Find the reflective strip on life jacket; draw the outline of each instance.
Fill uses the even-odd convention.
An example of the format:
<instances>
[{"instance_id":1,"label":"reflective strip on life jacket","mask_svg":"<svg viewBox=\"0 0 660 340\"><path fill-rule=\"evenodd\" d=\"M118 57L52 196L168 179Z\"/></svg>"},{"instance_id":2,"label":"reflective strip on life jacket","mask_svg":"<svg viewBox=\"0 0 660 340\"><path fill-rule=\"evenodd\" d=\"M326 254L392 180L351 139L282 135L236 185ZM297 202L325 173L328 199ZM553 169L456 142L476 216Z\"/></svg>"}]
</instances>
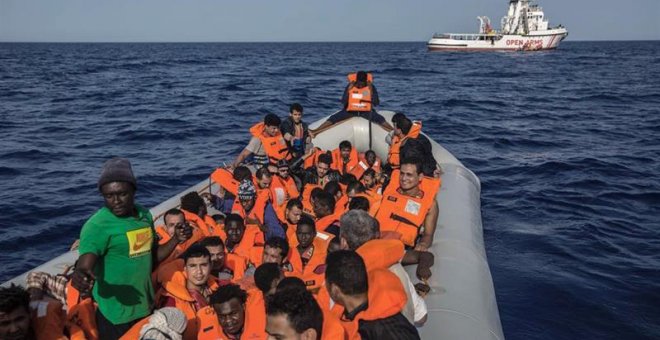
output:
<instances>
[{"instance_id":1,"label":"reflective strip on life jacket","mask_svg":"<svg viewBox=\"0 0 660 340\"><path fill-rule=\"evenodd\" d=\"M407 246L414 246L419 233L419 229L423 224L427 214L435 201L435 197L440 187L441 183L439 179L428 177L424 177L420 184L422 198L411 197L398 193L400 172L396 170L392 172L390 183L383 194L381 205L376 217L380 224L380 231L394 231L402 234L401 239Z\"/></svg>"},{"instance_id":2,"label":"reflective strip on life jacket","mask_svg":"<svg viewBox=\"0 0 660 340\"><path fill-rule=\"evenodd\" d=\"M331 168L338 171L342 174L349 173L356 167L358 166L359 159L357 150L354 148L352 148L350 153L348 162L345 164L343 157L341 156L341 152L339 148L336 149L331 152L332 158L332 163ZM346 172L344 172L344 164L346 168Z\"/></svg>"},{"instance_id":3,"label":"reflective strip on life jacket","mask_svg":"<svg viewBox=\"0 0 660 340\"><path fill-rule=\"evenodd\" d=\"M380 158L376 157L374 164L370 167L364 154L361 152L357 166L354 167L351 172L359 181L367 169L373 169L376 173L380 173L382 171L381 166L381 162Z\"/></svg>"},{"instance_id":4,"label":"reflective strip on life jacket","mask_svg":"<svg viewBox=\"0 0 660 340\"><path fill-rule=\"evenodd\" d=\"M357 88L355 84L351 84L348 90L348 104L346 110L347 111L370 112L372 109L372 94L371 85L369 84L361 88Z\"/></svg>"}]
</instances>

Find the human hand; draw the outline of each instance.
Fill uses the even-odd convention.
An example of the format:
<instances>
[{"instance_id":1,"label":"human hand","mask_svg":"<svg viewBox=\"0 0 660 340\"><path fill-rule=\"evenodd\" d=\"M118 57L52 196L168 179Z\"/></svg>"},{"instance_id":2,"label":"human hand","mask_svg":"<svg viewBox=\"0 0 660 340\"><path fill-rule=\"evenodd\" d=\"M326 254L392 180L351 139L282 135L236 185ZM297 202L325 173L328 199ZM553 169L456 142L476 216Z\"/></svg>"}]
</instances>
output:
<instances>
[{"instance_id":1,"label":"human hand","mask_svg":"<svg viewBox=\"0 0 660 340\"><path fill-rule=\"evenodd\" d=\"M95 277L91 271L79 269L76 269L73 274L71 279L72 281L72 286L78 290L82 296L89 296L94 285Z\"/></svg>"},{"instance_id":2,"label":"human hand","mask_svg":"<svg viewBox=\"0 0 660 340\"><path fill-rule=\"evenodd\" d=\"M187 222L182 225L176 227L175 231L175 235L174 235L178 243L183 243L192 237L192 228L189 223L188 224Z\"/></svg>"},{"instance_id":3,"label":"human hand","mask_svg":"<svg viewBox=\"0 0 660 340\"><path fill-rule=\"evenodd\" d=\"M429 279L432 275L431 268L434 263L434 255L429 252L424 252L419 254L418 264L417 266L416 275L420 280L425 281Z\"/></svg>"},{"instance_id":4,"label":"human hand","mask_svg":"<svg viewBox=\"0 0 660 340\"><path fill-rule=\"evenodd\" d=\"M416 293L423 298L431 291L431 289L429 285L425 283L421 282L418 283L414 285Z\"/></svg>"}]
</instances>

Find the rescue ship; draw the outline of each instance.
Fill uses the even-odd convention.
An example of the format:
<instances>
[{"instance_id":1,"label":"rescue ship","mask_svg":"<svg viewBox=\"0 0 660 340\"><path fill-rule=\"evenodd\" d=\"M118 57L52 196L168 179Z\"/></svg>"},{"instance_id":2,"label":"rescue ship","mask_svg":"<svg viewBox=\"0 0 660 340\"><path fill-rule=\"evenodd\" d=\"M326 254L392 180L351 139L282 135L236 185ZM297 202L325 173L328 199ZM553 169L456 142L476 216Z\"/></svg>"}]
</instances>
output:
<instances>
[{"instance_id":1,"label":"rescue ship","mask_svg":"<svg viewBox=\"0 0 660 340\"><path fill-rule=\"evenodd\" d=\"M561 25L554 27L549 27L549 23L541 7L530 4L531 0L510 0L507 15L502 18L500 31L493 29L489 18L485 16L477 17L480 22L479 33L475 34L453 33L436 34L427 42L428 51L534 51L554 49L558 47L561 41L569 35L567 29Z\"/></svg>"},{"instance_id":2,"label":"rescue ship","mask_svg":"<svg viewBox=\"0 0 660 340\"><path fill-rule=\"evenodd\" d=\"M442 172L442 186L436 197L440 210L433 246L429 249L436 257L431 270L433 274L428 282L431 290L425 297L428 310L428 321L418 330L422 339L485 339L504 340L493 283L484 246L480 199L480 179L449 152L436 142L429 138L432 145L433 154ZM313 140L314 145L326 150L335 149L341 140L348 140L360 152L365 152L371 147L381 159L385 159L388 153L389 146L385 141L388 132L380 126L358 117L353 117L337 124L315 136ZM151 209L155 225L163 224L163 216L168 209L180 207L180 197L194 190L200 193L209 192L215 194L220 189L209 177ZM78 252L74 249L31 270L59 274L78 259ZM6 287L12 283L24 286L28 272L2 284ZM416 265L404 267L411 278L416 278ZM329 117L325 117L311 124L309 128L316 129ZM390 111L379 111L389 122L395 113Z\"/></svg>"}]
</instances>

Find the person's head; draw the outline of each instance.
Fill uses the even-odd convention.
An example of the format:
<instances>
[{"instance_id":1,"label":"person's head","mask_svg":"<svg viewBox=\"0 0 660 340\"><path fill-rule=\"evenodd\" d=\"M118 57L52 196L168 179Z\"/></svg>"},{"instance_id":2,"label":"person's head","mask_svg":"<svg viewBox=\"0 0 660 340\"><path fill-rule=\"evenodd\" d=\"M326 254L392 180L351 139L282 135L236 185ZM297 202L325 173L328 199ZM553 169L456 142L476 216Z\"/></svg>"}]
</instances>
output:
<instances>
[{"instance_id":1,"label":"person's head","mask_svg":"<svg viewBox=\"0 0 660 340\"><path fill-rule=\"evenodd\" d=\"M332 157L329 153L326 153L319 155L318 160L316 166L317 176L318 174L319 179L325 177L329 170L332 163Z\"/></svg>"},{"instance_id":2,"label":"person's head","mask_svg":"<svg viewBox=\"0 0 660 340\"><path fill-rule=\"evenodd\" d=\"M0 287L0 339L28 339L31 333L30 326L30 315L29 306L30 300L29 295L24 288L12 284L8 287Z\"/></svg>"},{"instance_id":3,"label":"person's head","mask_svg":"<svg viewBox=\"0 0 660 340\"><path fill-rule=\"evenodd\" d=\"M319 195L320 194L324 192L322 188L317 187L313 189L312 190L310 194L310 202L312 205L313 207L314 203Z\"/></svg>"},{"instance_id":4,"label":"person's head","mask_svg":"<svg viewBox=\"0 0 660 340\"><path fill-rule=\"evenodd\" d=\"M186 222L185 217L182 211L178 209L174 208L167 211L166 212L163 217L164 226L167 233L170 237L174 236L176 229L184 226Z\"/></svg>"},{"instance_id":5,"label":"person's head","mask_svg":"<svg viewBox=\"0 0 660 340\"><path fill-rule=\"evenodd\" d=\"M181 204L181 209L182 209L195 214L201 217L203 217L207 214L207 210L206 205L204 201L196 191L192 191L182 196L180 200Z\"/></svg>"},{"instance_id":6,"label":"person's head","mask_svg":"<svg viewBox=\"0 0 660 340\"><path fill-rule=\"evenodd\" d=\"M227 235L227 242L233 244L238 244L242 240L245 230L244 219L240 215L231 213L226 216L225 221L225 231Z\"/></svg>"},{"instance_id":7,"label":"person's head","mask_svg":"<svg viewBox=\"0 0 660 340\"><path fill-rule=\"evenodd\" d=\"M402 190L410 190L418 187L420 183L423 178L422 167L422 163L421 159L417 158L409 158L401 161L400 170L399 185Z\"/></svg>"},{"instance_id":8,"label":"person's head","mask_svg":"<svg viewBox=\"0 0 660 340\"><path fill-rule=\"evenodd\" d=\"M336 203L333 195L324 191L323 191L318 194L313 202L314 213L317 218L321 218L330 215L334 212Z\"/></svg>"},{"instance_id":9,"label":"person's head","mask_svg":"<svg viewBox=\"0 0 660 340\"><path fill-rule=\"evenodd\" d=\"M339 183L344 185L346 186L352 182L358 181L354 174L346 173L344 174L342 174L339 180Z\"/></svg>"},{"instance_id":10,"label":"person's head","mask_svg":"<svg viewBox=\"0 0 660 340\"><path fill-rule=\"evenodd\" d=\"M275 236L270 238L265 242L263 252L262 263L275 263L281 266L285 259L287 258L289 250L289 244L284 238Z\"/></svg>"},{"instance_id":11,"label":"person's head","mask_svg":"<svg viewBox=\"0 0 660 340\"><path fill-rule=\"evenodd\" d=\"M377 159L376 154L373 150L368 150L365 154L365 158L369 166L373 166L375 163Z\"/></svg>"},{"instance_id":12,"label":"person's head","mask_svg":"<svg viewBox=\"0 0 660 340\"><path fill-rule=\"evenodd\" d=\"M370 203L368 199L364 197L359 196L357 197L352 197L350 201L348 207L349 210L361 210L367 212L369 212L370 207Z\"/></svg>"},{"instance_id":13,"label":"person's head","mask_svg":"<svg viewBox=\"0 0 660 340\"><path fill-rule=\"evenodd\" d=\"M352 146L350 142L346 140L345 140L341 142L340 142L339 146L341 157L344 159L349 159L351 151L352 151Z\"/></svg>"},{"instance_id":14,"label":"person's head","mask_svg":"<svg viewBox=\"0 0 660 340\"><path fill-rule=\"evenodd\" d=\"M282 159L277 162L277 173L280 177L285 179L289 178L290 172L290 166L287 160L283 159Z\"/></svg>"},{"instance_id":15,"label":"person's head","mask_svg":"<svg viewBox=\"0 0 660 340\"><path fill-rule=\"evenodd\" d=\"M226 256L224 243L220 237L216 236L210 236L202 239L199 243L207 249L210 255L211 267L211 272L217 274L224 267L225 261L225 256Z\"/></svg>"},{"instance_id":16,"label":"person's head","mask_svg":"<svg viewBox=\"0 0 660 340\"><path fill-rule=\"evenodd\" d=\"M330 241L328 245L327 253L330 253L335 251L342 250L341 247L341 242L339 237L333 237Z\"/></svg>"},{"instance_id":17,"label":"person's head","mask_svg":"<svg viewBox=\"0 0 660 340\"><path fill-rule=\"evenodd\" d=\"M361 193L365 193L366 189L362 183L358 181L353 181L347 185L347 196L352 198Z\"/></svg>"},{"instance_id":18,"label":"person's head","mask_svg":"<svg viewBox=\"0 0 660 340\"><path fill-rule=\"evenodd\" d=\"M247 179L240 182L238 190L237 197L245 212L250 212L254 206L256 199L256 189L251 179Z\"/></svg>"},{"instance_id":19,"label":"person's head","mask_svg":"<svg viewBox=\"0 0 660 340\"><path fill-rule=\"evenodd\" d=\"M210 296L210 303L217 315L218 321L225 334L233 336L239 335L243 329L245 318L245 304L247 300L247 293L236 284L228 284L221 287Z\"/></svg>"},{"instance_id":20,"label":"person's head","mask_svg":"<svg viewBox=\"0 0 660 340\"><path fill-rule=\"evenodd\" d=\"M342 215L340 221L341 225L340 234L342 249L356 250L366 242L380 237L379 229L380 229L378 221L363 210L351 210Z\"/></svg>"},{"instance_id":21,"label":"person's head","mask_svg":"<svg viewBox=\"0 0 660 340\"><path fill-rule=\"evenodd\" d=\"M242 166L238 166L234 169L232 174L234 179L240 182L244 180L251 179L252 179L252 173L251 171L248 167L240 165Z\"/></svg>"},{"instance_id":22,"label":"person's head","mask_svg":"<svg viewBox=\"0 0 660 340\"><path fill-rule=\"evenodd\" d=\"M362 181L365 187L370 189L374 187L376 184L376 174L374 170L370 168L365 171L362 176Z\"/></svg>"},{"instance_id":23,"label":"person's head","mask_svg":"<svg viewBox=\"0 0 660 340\"><path fill-rule=\"evenodd\" d=\"M356 75L356 84L358 87L362 87L367 85L368 79L367 73L363 71L358 71Z\"/></svg>"},{"instance_id":24,"label":"person's head","mask_svg":"<svg viewBox=\"0 0 660 340\"><path fill-rule=\"evenodd\" d=\"M284 290L279 290L266 301L266 310L267 318L266 331L269 335L268 339L289 340L316 340L321 339L323 323L323 314L320 307L311 293L305 290L295 289L286 289Z\"/></svg>"},{"instance_id":25,"label":"person's head","mask_svg":"<svg viewBox=\"0 0 660 340\"><path fill-rule=\"evenodd\" d=\"M289 109L290 115L295 124L302 122L303 109L302 105L298 103L292 103Z\"/></svg>"},{"instance_id":26,"label":"person's head","mask_svg":"<svg viewBox=\"0 0 660 340\"><path fill-rule=\"evenodd\" d=\"M276 115L270 113L265 116L264 121L265 131L266 135L273 137L277 135L280 131L279 128L281 123L281 119Z\"/></svg>"},{"instance_id":27,"label":"person's head","mask_svg":"<svg viewBox=\"0 0 660 340\"><path fill-rule=\"evenodd\" d=\"M328 193L330 193L337 201L343 195L341 187L337 181L330 181L324 186L323 190Z\"/></svg>"},{"instance_id":28,"label":"person's head","mask_svg":"<svg viewBox=\"0 0 660 340\"><path fill-rule=\"evenodd\" d=\"M392 125L396 128L400 119L405 118L406 118L405 114L400 112L394 114L391 119Z\"/></svg>"},{"instance_id":29,"label":"person's head","mask_svg":"<svg viewBox=\"0 0 660 340\"><path fill-rule=\"evenodd\" d=\"M126 159L117 157L109 160L104 163L98 183L98 188L104 200L105 205L115 216L122 217L131 216L134 212L134 200L137 184L135 177L132 170L131 163Z\"/></svg>"},{"instance_id":30,"label":"person's head","mask_svg":"<svg viewBox=\"0 0 660 340\"><path fill-rule=\"evenodd\" d=\"M272 180L272 176L267 167L261 167L261 168L257 170L255 175L257 183L260 189L266 189L270 187Z\"/></svg>"},{"instance_id":31,"label":"person's head","mask_svg":"<svg viewBox=\"0 0 660 340\"><path fill-rule=\"evenodd\" d=\"M363 295L366 297L368 290L368 281L366 269L364 261L356 252L348 250L340 250L328 254L326 261L326 285L329 294L333 301L342 306L345 306L345 299L347 296L351 297Z\"/></svg>"},{"instance_id":32,"label":"person's head","mask_svg":"<svg viewBox=\"0 0 660 340\"><path fill-rule=\"evenodd\" d=\"M400 119L399 118L396 129L399 133L398 134L399 136L403 136L407 135L410 131L412 127L412 122L409 118L404 117Z\"/></svg>"},{"instance_id":33,"label":"person's head","mask_svg":"<svg viewBox=\"0 0 660 340\"><path fill-rule=\"evenodd\" d=\"M279 283L284 277L281 267L275 263L264 263L257 267L254 274L254 278L257 288L263 292L264 296L272 295L275 291Z\"/></svg>"},{"instance_id":34,"label":"person's head","mask_svg":"<svg viewBox=\"0 0 660 340\"><path fill-rule=\"evenodd\" d=\"M211 265L210 254L207 248L198 243L195 243L188 248L181 256L184 261L184 273L186 274L187 282L187 286L190 288L195 287L193 288L201 289L207 285Z\"/></svg>"},{"instance_id":35,"label":"person's head","mask_svg":"<svg viewBox=\"0 0 660 340\"><path fill-rule=\"evenodd\" d=\"M310 217L305 215L300 220L298 224L297 223L296 237L301 248L306 249L312 244L314 239L316 235L316 228L314 220Z\"/></svg>"},{"instance_id":36,"label":"person's head","mask_svg":"<svg viewBox=\"0 0 660 340\"><path fill-rule=\"evenodd\" d=\"M286 277L281 280L278 284L275 291L279 291L292 289L303 290L307 290L307 287L302 279L298 278L300 277L290 276L292 277Z\"/></svg>"},{"instance_id":37,"label":"person's head","mask_svg":"<svg viewBox=\"0 0 660 340\"><path fill-rule=\"evenodd\" d=\"M297 224L299 221L303 213L303 206L302 201L298 198L290 199L287 203L285 210L285 216L287 221L286 222L290 224Z\"/></svg>"}]
</instances>

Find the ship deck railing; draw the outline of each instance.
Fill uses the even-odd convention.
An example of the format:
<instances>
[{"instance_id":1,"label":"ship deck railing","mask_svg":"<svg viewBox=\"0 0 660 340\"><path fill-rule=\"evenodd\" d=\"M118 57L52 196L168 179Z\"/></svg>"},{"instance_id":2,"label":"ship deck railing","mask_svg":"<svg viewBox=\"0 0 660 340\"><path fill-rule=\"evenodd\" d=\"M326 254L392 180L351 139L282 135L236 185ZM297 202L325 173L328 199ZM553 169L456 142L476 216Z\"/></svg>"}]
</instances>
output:
<instances>
[{"instance_id":1,"label":"ship deck railing","mask_svg":"<svg viewBox=\"0 0 660 340\"><path fill-rule=\"evenodd\" d=\"M478 34L449 33L437 34L432 35L434 39L447 39L472 41L481 40L492 40L490 39L498 40L502 38L502 33Z\"/></svg>"}]
</instances>

